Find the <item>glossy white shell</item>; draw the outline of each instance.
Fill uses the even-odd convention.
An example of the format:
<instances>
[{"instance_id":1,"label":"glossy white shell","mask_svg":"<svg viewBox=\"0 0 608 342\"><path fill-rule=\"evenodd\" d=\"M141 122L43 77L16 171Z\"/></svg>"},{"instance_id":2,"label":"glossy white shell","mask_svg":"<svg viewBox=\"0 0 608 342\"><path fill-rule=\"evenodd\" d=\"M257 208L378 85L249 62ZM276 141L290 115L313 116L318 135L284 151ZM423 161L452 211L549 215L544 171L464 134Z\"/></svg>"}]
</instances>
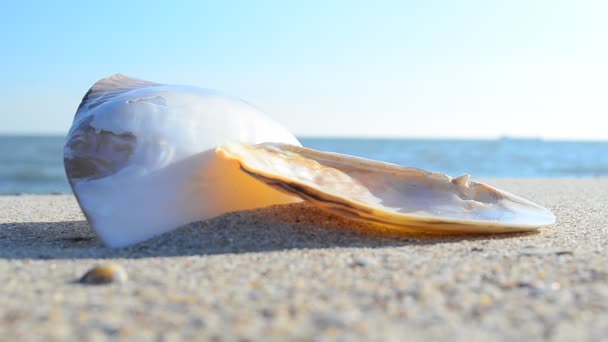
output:
<instances>
[{"instance_id":1,"label":"glossy white shell","mask_svg":"<svg viewBox=\"0 0 608 342\"><path fill-rule=\"evenodd\" d=\"M64 160L67 176L80 205L90 225L109 247L119 247L136 243L194 221L206 219L228 212L307 200L330 212L402 230L421 232L464 232L487 233L526 231L554 223L555 218L549 210L524 199L484 184L470 181L468 174L455 178L442 174L331 153L302 148L296 138L284 128L245 102L215 92L194 87L164 85L115 75L96 83L85 96L77 111L64 148Z\"/></svg>"},{"instance_id":2,"label":"glossy white shell","mask_svg":"<svg viewBox=\"0 0 608 342\"><path fill-rule=\"evenodd\" d=\"M212 91L188 86L162 85L117 75L96 82L85 96L76 114L64 147L64 160L68 178L81 207L91 226L108 246L117 247L139 242L187 223L212 217L230 211L297 201L250 178L216 157L214 150L220 143L231 141L258 143L272 141L299 145L297 139L287 130L247 103Z\"/></svg>"}]
</instances>

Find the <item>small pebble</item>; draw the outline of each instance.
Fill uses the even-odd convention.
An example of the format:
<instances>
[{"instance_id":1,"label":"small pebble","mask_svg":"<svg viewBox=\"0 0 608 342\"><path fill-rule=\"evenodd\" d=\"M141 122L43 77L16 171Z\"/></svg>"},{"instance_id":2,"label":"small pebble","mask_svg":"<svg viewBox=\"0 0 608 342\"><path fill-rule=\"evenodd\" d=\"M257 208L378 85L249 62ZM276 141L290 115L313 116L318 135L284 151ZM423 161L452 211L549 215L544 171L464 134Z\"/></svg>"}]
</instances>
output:
<instances>
[{"instance_id":1,"label":"small pebble","mask_svg":"<svg viewBox=\"0 0 608 342\"><path fill-rule=\"evenodd\" d=\"M480 297L480 302L485 305L490 305L492 302L492 298L488 295L486 294L482 294Z\"/></svg>"},{"instance_id":2,"label":"small pebble","mask_svg":"<svg viewBox=\"0 0 608 342\"><path fill-rule=\"evenodd\" d=\"M362 257L356 257L358 258L354 258L351 264L351 266L365 267L366 266L373 266L377 264L376 260L370 258Z\"/></svg>"},{"instance_id":3,"label":"small pebble","mask_svg":"<svg viewBox=\"0 0 608 342\"><path fill-rule=\"evenodd\" d=\"M123 267L117 264L111 263L107 263L94 267L85 273L82 277L79 282L85 284L97 285L102 284L119 283L123 283L127 281L127 273Z\"/></svg>"},{"instance_id":4,"label":"small pebble","mask_svg":"<svg viewBox=\"0 0 608 342\"><path fill-rule=\"evenodd\" d=\"M539 249L533 248L529 248L531 249L526 249L521 251L520 254L522 256L535 256L556 255L573 255L575 251L565 249L549 248Z\"/></svg>"}]
</instances>

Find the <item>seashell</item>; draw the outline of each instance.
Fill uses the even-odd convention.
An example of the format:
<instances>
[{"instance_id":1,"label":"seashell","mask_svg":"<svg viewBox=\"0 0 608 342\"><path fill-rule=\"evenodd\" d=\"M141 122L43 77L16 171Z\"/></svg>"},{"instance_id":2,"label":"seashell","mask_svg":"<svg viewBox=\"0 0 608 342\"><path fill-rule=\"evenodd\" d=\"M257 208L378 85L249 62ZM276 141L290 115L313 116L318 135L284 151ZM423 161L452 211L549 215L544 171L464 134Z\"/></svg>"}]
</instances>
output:
<instances>
[{"instance_id":1,"label":"seashell","mask_svg":"<svg viewBox=\"0 0 608 342\"><path fill-rule=\"evenodd\" d=\"M273 143L254 145L227 143L219 146L216 151L222 158L231 159L246 173L281 191L298 196L315 204L320 208L333 213L406 231L426 232L501 233L533 230L554 223L555 217L550 211L532 202L482 183L473 182L467 174L454 178L443 174L340 154L319 151L297 146Z\"/></svg>"},{"instance_id":2,"label":"seashell","mask_svg":"<svg viewBox=\"0 0 608 342\"><path fill-rule=\"evenodd\" d=\"M83 284L98 285L102 284L117 283L123 283L128 280L128 276L126 271L121 265L113 263L106 263L94 267L89 270L80 278L79 282Z\"/></svg>"},{"instance_id":3,"label":"seashell","mask_svg":"<svg viewBox=\"0 0 608 342\"><path fill-rule=\"evenodd\" d=\"M131 78L117 74L94 84L84 97L76 113L64 147L64 163L67 177L80 206L90 225L109 247L120 247L143 241L191 222L210 218L228 212L307 200L328 211L354 218L414 231L503 232L529 230L554 223L554 217L549 211L533 203L487 185L470 181L468 174L455 178L432 172L303 148L290 132L247 103L214 91L188 86L165 85Z\"/></svg>"},{"instance_id":4,"label":"seashell","mask_svg":"<svg viewBox=\"0 0 608 342\"><path fill-rule=\"evenodd\" d=\"M131 78L118 74L99 81L86 94L77 110L64 147L64 165L69 182L80 206L90 225L109 247L121 247L145 240L191 222L206 219L231 211L249 209L276 204L298 202L298 198L286 195L242 173L226 160L217 157L214 150L221 142L234 141L250 143L277 142L299 145L298 141L290 132L247 103L210 90L187 86L164 85Z\"/></svg>"}]
</instances>

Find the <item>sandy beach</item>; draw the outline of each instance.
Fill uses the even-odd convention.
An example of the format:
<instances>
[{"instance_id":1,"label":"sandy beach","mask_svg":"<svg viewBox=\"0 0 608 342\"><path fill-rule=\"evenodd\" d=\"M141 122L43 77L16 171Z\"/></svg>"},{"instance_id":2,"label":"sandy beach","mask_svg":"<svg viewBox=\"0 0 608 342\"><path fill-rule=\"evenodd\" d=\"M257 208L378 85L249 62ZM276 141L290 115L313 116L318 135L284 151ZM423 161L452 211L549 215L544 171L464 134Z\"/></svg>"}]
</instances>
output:
<instances>
[{"instance_id":1,"label":"sandy beach","mask_svg":"<svg viewBox=\"0 0 608 342\"><path fill-rule=\"evenodd\" d=\"M172 232L126 249L106 249L89 229L72 195L0 196L0 340L77 340L103 338L145 339L212 338L220 340L255 339L335 340L448 339L453 341L534 339L567 340L599 340L608 336L608 179L498 179L485 181L553 209L558 224L531 234L482 236L478 235L433 236L384 234L373 227L327 214L304 203L229 214L183 227ZM123 265L130 279L124 283L94 286L76 282L90 267L109 260Z\"/></svg>"}]
</instances>

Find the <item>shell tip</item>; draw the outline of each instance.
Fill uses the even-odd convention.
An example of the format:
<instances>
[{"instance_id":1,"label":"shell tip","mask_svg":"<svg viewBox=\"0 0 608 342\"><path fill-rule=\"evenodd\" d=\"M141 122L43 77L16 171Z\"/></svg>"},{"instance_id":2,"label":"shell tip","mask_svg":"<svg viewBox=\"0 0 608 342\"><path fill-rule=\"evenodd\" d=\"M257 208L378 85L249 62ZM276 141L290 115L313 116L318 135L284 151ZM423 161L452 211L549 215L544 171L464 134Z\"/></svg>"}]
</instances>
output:
<instances>
[{"instance_id":1,"label":"shell tip","mask_svg":"<svg viewBox=\"0 0 608 342\"><path fill-rule=\"evenodd\" d=\"M470 178L471 177L470 175L465 173L455 178L453 178L451 182L456 185L461 186L468 187Z\"/></svg>"}]
</instances>

